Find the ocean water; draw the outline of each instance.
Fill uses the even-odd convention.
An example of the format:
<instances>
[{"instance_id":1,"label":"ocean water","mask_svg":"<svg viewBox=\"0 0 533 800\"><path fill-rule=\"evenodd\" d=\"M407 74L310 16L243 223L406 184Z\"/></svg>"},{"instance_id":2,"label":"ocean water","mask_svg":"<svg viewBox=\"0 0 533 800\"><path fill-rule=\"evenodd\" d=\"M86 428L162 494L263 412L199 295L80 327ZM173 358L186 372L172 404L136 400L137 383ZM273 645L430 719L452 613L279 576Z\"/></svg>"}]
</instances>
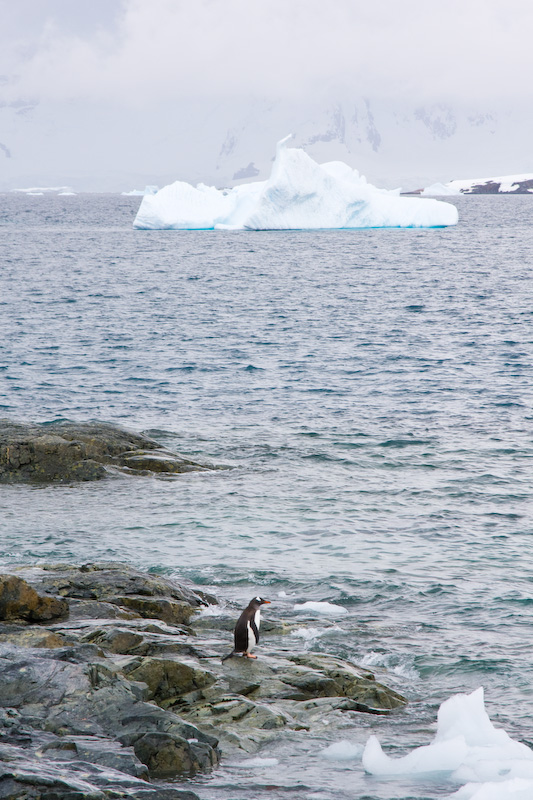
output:
<instances>
[{"instance_id":1,"label":"ocean water","mask_svg":"<svg viewBox=\"0 0 533 800\"><path fill-rule=\"evenodd\" d=\"M131 228L141 198L90 195L38 197L0 194L0 416L19 421L106 420L148 433L183 455L230 469L165 478L122 476L93 484L0 488L0 568L42 561L118 560L192 580L217 594L221 602L237 609L258 592L271 599L277 616L302 626L290 635L295 649L332 653L379 670L381 679L409 698L407 710L389 717L347 716L344 730L289 733L265 747L253 770L234 758L192 784L204 800L303 798L322 800L426 800L446 796L459 787L443 774L381 779L366 774L358 757L341 763L324 759L320 751L343 738L361 747L375 733L389 755L398 756L433 739L438 706L451 695L484 686L487 711L494 723L522 742L533 743L533 654L529 636L533 619L533 200L528 197L458 197L459 225L449 229L273 232L143 232ZM338 604L347 610L337 617L295 611L294 606L310 601ZM267 633L259 649L269 650Z\"/></svg>"}]
</instances>

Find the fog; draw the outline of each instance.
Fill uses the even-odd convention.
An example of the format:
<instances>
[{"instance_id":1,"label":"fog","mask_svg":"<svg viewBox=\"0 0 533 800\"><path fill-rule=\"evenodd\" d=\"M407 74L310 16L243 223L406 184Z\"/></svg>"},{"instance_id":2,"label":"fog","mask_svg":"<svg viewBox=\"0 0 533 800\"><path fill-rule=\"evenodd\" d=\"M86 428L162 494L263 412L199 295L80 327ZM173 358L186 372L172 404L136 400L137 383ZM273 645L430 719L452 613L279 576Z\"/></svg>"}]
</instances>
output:
<instances>
[{"instance_id":1,"label":"fog","mask_svg":"<svg viewBox=\"0 0 533 800\"><path fill-rule=\"evenodd\" d=\"M421 106L442 107L471 120L493 118L492 137L498 138L498 152L505 146L503 129L515 118L531 139L531 97L533 5L529 0L447 0L446 4L421 0L377 0L368 5L357 0L100 0L86 4L59 0L0 0L2 23L0 30L0 143L18 163L17 169L0 156L0 186L3 167L13 175L36 174L36 162L30 154L32 136L41 136L55 169L75 173L88 166L88 157L108 171L111 164L133 176L136 170L149 178L164 165L146 157L157 146L171 171L182 168L172 155L172 139L181 149L189 147L199 176L203 158L211 175L229 129L250 142L240 143L242 164L265 157L265 144L258 140L254 155L252 130L258 114L275 137L314 123L317 132L306 138L327 137L322 119L336 106L343 108L345 130L358 112L346 111L346 103L388 108L397 122ZM122 125L131 128L135 120L145 119L134 147L117 147ZM433 178L447 167L451 155L435 143ZM107 132L110 147L116 148L113 161L91 123L95 118ZM396 162L385 167L401 173L414 168L399 152ZM383 117L378 135L383 143L392 124ZM486 147L489 129L479 124L480 147ZM375 157L362 151L363 168ZM421 174L431 168L427 161L420 164ZM56 154L53 137L62 142ZM508 148L522 147L512 139ZM61 129L69 126L69 138Z\"/></svg>"}]
</instances>

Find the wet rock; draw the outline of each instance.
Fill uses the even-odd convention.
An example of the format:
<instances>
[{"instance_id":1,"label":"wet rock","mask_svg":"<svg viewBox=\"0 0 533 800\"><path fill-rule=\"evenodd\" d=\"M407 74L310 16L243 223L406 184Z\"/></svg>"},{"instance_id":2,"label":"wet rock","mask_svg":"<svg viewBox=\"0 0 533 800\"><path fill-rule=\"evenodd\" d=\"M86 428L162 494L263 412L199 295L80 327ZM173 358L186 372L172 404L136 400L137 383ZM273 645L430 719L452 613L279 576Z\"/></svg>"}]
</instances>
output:
<instances>
[{"instance_id":1,"label":"wet rock","mask_svg":"<svg viewBox=\"0 0 533 800\"><path fill-rule=\"evenodd\" d=\"M96 480L106 477L109 467L137 473L160 473L175 474L197 470L214 469L209 465L203 465L166 450L154 440L108 423L75 423L63 421L40 424L23 424L4 419L0 421L0 482L22 482L85 481Z\"/></svg>"},{"instance_id":2,"label":"wet rock","mask_svg":"<svg viewBox=\"0 0 533 800\"><path fill-rule=\"evenodd\" d=\"M134 629L130 627L117 627L113 626L93 628L83 634L83 640L97 645L110 653L149 656L155 656L173 654L191 655L198 657L203 656L202 651L190 642L191 630L182 626L168 626L160 627L143 620L139 622Z\"/></svg>"},{"instance_id":3,"label":"wet rock","mask_svg":"<svg viewBox=\"0 0 533 800\"><path fill-rule=\"evenodd\" d=\"M346 727L346 718L360 713L387 714L402 708L406 701L401 695L376 680L372 673L346 661L319 653L296 653L282 644L286 629L275 617L265 629L269 645L256 660L235 657L223 663L220 656L227 651L233 615L226 616L220 609L205 609L210 597L196 589L158 575L149 575L124 565L107 563L81 565L44 565L13 570L16 576L0 576L10 592L15 584L19 597L18 615L27 595L58 600L70 608L69 616L33 623L28 619L0 623L0 797L58 800L120 797L137 799L196 798L163 781L210 771L217 766L222 753L255 752L272 739L318 729L327 722Z\"/></svg>"},{"instance_id":4,"label":"wet rock","mask_svg":"<svg viewBox=\"0 0 533 800\"><path fill-rule=\"evenodd\" d=\"M123 746L119 743L106 738L97 737L67 736L65 737L52 737L36 750L36 756L59 761L82 761L108 768L145 780L149 777L148 767L136 757L133 748Z\"/></svg>"},{"instance_id":5,"label":"wet rock","mask_svg":"<svg viewBox=\"0 0 533 800\"><path fill-rule=\"evenodd\" d=\"M195 608L215 602L214 598L206 600L202 592L161 576L144 573L130 566L113 562L103 562L95 564L86 564L81 566L65 565L41 565L37 567L21 567L13 571L41 591L51 592L66 598L111 602L115 605L121 605L120 598L162 598L181 601Z\"/></svg>"},{"instance_id":6,"label":"wet rock","mask_svg":"<svg viewBox=\"0 0 533 800\"><path fill-rule=\"evenodd\" d=\"M291 656L289 660L304 667L304 671L290 672L282 679L299 690L292 699L307 699L321 697L346 697L357 701L362 710L375 710L383 712L405 706L407 702L403 696L376 681L372 673L332 657L318 654L308 654L300 656Z\"/></svg>"},{"instance_id":7,"label":"wet rock","mask_svg":"<svg viewBox=\"0 0 533 800\"><path fill-rule=\"evenodd\" d=\"M71 743L67 743L64 748L60 746L38 751L30 748L0 747L0 800L104 800L121 797L125 800L198 800L198 796L190 791L184 791L166 784L151 785L143 779L114 768L83 760L69 760L64 757ZM143 766L132 752L131 758L140 766L141 773ZM124 767L124 760L120 760L121 766Z\"/></svg>"},{"instance_id":8,"label":"wet rock","mask_svg":"<svg viewBox=\"0 0 533 800\"><path fill-rule=\"evenodd\" d=\"M64 647L67 643L65 637L60 634L44 629L35 628L13 629L9 631L6 627L5 632L0 633L0 643L9 643L21 647L41 648L52 649Z\"/></svg>"},{"instance_id":9,"label":"wet rock","mask_svg":"<svg viewBox=\"0 0 533 800\"><path fill-rule=\"evenodd\" d=\"M148 690L148 699L153 700L159 704L170 699L175 699L180 696L190 692L205 688L216 681L215 675L183 661L148 657L140 659L135 659L128 667L124 668L124 672L130 679L146 683Z\"/></svg>"},{"instance_id":10,"label":"wet rock","mask_svg":"<svg viewBox=\"0 0 533 800\"><path fill-rule=\"evenodd\" d=\"M19 577L11 575L0 575L0 620L10 620L21 619L33 622L42 622L66 616L69 610L68 604L65 600L46 595L41 595L24 580Z\"/></svg>"},{"instance_id":11,"label":"wet rock","mask_svg":"<svg viewBox=\"0 0 533 800\"><path fill-rule=\"evenodd\" d=\"M160 732L151 732L140 737L134 744L135 753L142 762L148 766L151 775L158 778L168 778L177 775L194 775L201 770L205 771L218 763L214 750L204 743L198 742L191 742L177 735Z\"/></svg>"},{"instance_id":12,"label":"wet rock","mask_svg":"<svg viewBox=\"0 0 533 800\"><path fill-rule=\"evenodd\" d=\"M194 462L188 462L182 458L170 454L151 451L141 451L121 456L121 462L122 466L137 472L147 472L176 474L194 471L201 471L209 468L200 465Z\"/></svg>"},{"instance_id":13,"label":"wet rock","mask_svg":"<svg viewBox=\"0 0 533 800\"><path fill-rule=\"evenodd\" d=\"M195 608L191 607L189 603L166 598L149 598L137 596L110 597L108 601L113 604L136 611L142 618L159 619L173 625L187 624L195 612Z\"/></svg>"}]
</instances>

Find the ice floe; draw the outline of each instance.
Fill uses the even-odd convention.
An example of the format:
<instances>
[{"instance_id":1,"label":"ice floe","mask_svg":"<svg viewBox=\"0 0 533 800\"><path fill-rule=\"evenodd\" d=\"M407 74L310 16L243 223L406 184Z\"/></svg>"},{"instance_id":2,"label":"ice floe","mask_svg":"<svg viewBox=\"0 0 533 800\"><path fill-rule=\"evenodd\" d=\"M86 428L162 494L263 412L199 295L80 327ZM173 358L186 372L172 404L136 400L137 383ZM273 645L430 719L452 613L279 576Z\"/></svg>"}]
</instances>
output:
<instances>
[{"instance_id":1,"label":"ice floe","mask_svg":"<svg viewBox=\"0 0 533 800\"><path fill-rule=\"evenodd\" d=\"M456 800L524 800L533 798L533 752L528 746L513 739L503 730L494 727L485 709L483 687L469 694L458 694L445 701L439 709L437 732L432 743L415 749L403 757L393 759L384 753L376 736L370 736L363 752L362 762L366 771L376 776L413 775L435 772L448 772L450 781L462 787L451 796Z\"/></svg>"},{"instance_id":2,"label":"ice floe","mask_svg":"<svg viewBox=\"0 0 533 800\"><path fill-rule=\"evenodd\" d=\"M343 615L347 613L347 611L344 607L326 602L316 601L308 601L301 604L295 604L294 611L301 613L313 614L330 616L334 617Z\"/></svg>"},{"instance_id":3,"label":"ice floe","mask_svg":"<svg viewBox=\"0 0 533 800\"><path fill-rule=\"evenodd\" d=\"M185 182L177 181L143 198L133 225L139 229L164 229L191 230L196 229L267 230L338 229L396 227L440 227L456 224L458 217L456 206L436 200L400 197L398 190L388 191L374 187L356 170L341 162L331 162L320 165L301 149L286 146L290 136L278 143L271 175L268 180L241 184L230 189L220 189L202 184L195 187Z\"/></svg>"},{"instance_id":4,"label":"ice floe","mask_svg":"<svg viewBox=\"0 0 533 800\"><path fill-rule=\"evenodd\" d=\"M337 761L348 761L361 758L361 756L363 749L362 745L345 740L341 740L330 745L321 751L320 750L320 755L328 760Z\"/></svg>"},{"instance_id":5,"label":"ice floe","mask_svg":"<svg viewBox=\"0 0 533 800\"><path fill-rule=\"evenodd\" d=\"M438 196L457 196L461 195L460 189L448 184L444 184L439 182L425 188L420 192L421 196L431 197Z\"/></svg>"}]
</instances>

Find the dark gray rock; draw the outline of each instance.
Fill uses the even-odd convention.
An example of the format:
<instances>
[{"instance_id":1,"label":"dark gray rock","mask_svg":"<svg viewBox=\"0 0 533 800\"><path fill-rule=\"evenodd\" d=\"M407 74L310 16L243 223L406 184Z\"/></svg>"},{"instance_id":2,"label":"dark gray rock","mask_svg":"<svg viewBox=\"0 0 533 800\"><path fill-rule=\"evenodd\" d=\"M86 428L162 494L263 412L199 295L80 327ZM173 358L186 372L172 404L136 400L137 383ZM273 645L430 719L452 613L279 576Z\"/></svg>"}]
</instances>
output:
<instances>
[{"instance_id":1,"label":"dark gray rock","mask_svg":"<svg viewBox=\"0 0 533 800\"><path fill-rule=\"evenodd\" d=\"M232 615L199 613L213 599L196 589L158 575L152 575L115 563L76 565L48 565L13 569L21 612L26 596L59 600L71 609L69 616L32 623L31 619L0 622L0 798L33 798L41 800L94 800L111 797L194 800L195 796L162 782L213 770L220 760L219 739L225 752L254 752L273 739L300 731L312 731L324 724L346 726L339 718L361 713L388 714L404 707L406 698L376 680L372 673L346 661L319 653L296 653L281 642L288 629L273 615L264 628L269 646L256 661L237 657L221 663L221 655L228 651ZM0 576L0 585L12 586L13 576ZM199 617L198 636L190 627Z\"/></svg>"},{"instance_id":2,"label":"dark gray rock","mask_svg":"<svg viewBox=\"0 0 533 800\"><path fill-rule=\"evenodd\" d=\"M209 766L214 767L218 762L214 750L205 743L199 742L192 743L174 733L152 732L143 735L135 741L134 748L136 754L141 761L148 766L151 775L158 778L171 778L177 774L194 776L199 770L205 771Z\"/></svg>"},{"instance_id":3,"label":"dark gray rock","mask_svg":"<svg viewBox=\"0 0 533 800\"><path fill-rule=\"evenodd\" d=\"M110 467L129 472L177 474L214 468L210 465L203 465L166 450L156 441L108 423L75 423L63 421L39 424L25 424L2 419L0 423L0 482L22 482L87 481L100 479L106 476Z\"/></svg>"},{"instance_id":4,"label":"dark gray rock","mask_svg":"<svg viewBox=\"0 0 533 800\"><path fill-rule=\"evenodd\" d=\"M102 601L124 607L123 603L157 600L181 601L193 609L209 603L217 603L214 598L205 599L202 592L161 576L144 573L130 566L113 562L103 562L79 566L67 565L46 565L18 568L12 571L27 581L39 591L50 593L68 598ZM138 610L137 616L147 616Z\"/></svg>"}]
</instances>

